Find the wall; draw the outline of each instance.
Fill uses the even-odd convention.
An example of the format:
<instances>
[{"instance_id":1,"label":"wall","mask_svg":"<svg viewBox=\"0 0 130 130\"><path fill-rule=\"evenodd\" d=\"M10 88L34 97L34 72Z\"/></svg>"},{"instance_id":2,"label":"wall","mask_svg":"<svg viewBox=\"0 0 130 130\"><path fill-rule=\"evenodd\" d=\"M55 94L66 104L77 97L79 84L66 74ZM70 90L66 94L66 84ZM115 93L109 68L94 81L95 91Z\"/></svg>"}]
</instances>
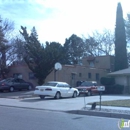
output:
<instances>
[{"instance_id":1,"label":"wall","mask_svg":"<svg viewBox=\"0 0 130 130\"><path fill-rule=\"evenodd\" d=\"M76 82L79 81L97 81L99 85L100 83L100 78L107 75L107 71L102 69L91 68L85 67L87 66L73 65L63 65L62 68L62 70L57 71L56 74L56 79L57 81L61 81L69 83L71 86L76 87ZM53 81L54 79L54 71L52 71L48 76L45 81L47 82L48 81ZM99 79L96 79L96 74L99 74ZM91 78L88 77L88 73L91 73ZM73 74L73 78L72 76Z\"/></svg>"},{"instance_id":2,"label":"wall","mask_svg":"<svg viewBox=\"0 0 130 130\"><path fill-rule=\"evenodd\" d=\"M130 88L129 90L130 86L130 76L116 76L115 79L116 84L124 85L124 93L130 93Z\"/></svg>"},{"instance_id":3,"label":"wall","mask_svg":"<svg viewBox=\"0 0 130 130\"><path fill-rule=\"evenodd\" d=\"M108 56L110 55L106 56L102 56L92 57L85 58L87 57L83 58L83 62L82 60L84 66L85 65L88 67L90 67L89 62L92 62L93 60L94 64L94 68L106 69L107 70L110 72L111 70L111 72L114 71L114 56Z\"/></svg>"},{"instance_id":4,"label":"wall","mask_svg":"<svg viewBox=\"0 0 130 130\"><path fill-rule=\"evenodd\" d=\"M23 79L28 82L31 82L35 87L37 84L37 79L30 79L29 77L29 73L32 71L26 66L28 65L14 65L10 66L10 71L8 75L8 77L13 77L14 74L19 73L22 75L22 79Z\"/></svg>"},{"instance_id":5,"label":"wall","mask_svg":"<svg viewBox=\"0 0 130 130\"><path fill-rule=\"evenodd\" d=\"M62 81L66 82L75 87L77 81L97 81L99 85L100 83L100 78L106 76L108 72L107 69L110 69L111 60L111 56L101 56L94 58L95 66L96 67L91 67L90 68L89 63L85 57L83 60L83 65L63 65L63 66L62 70L56 72L56 77L58 81ZM29 72L31 72L31 71L25 63L26 62L15 62L10 68L10 72L8 76L8 77L12 77L14 73L21 73L24 80L33 83L35 87L37 84L37 80L35 79L29 79ZM45 81L54 81L54 71L52 71L47 77ZM91 78L88 77L89 73L91 73ZM98 77L99 79L96 78L96 75L100 76Z\"/></svg>"}]
</instances>

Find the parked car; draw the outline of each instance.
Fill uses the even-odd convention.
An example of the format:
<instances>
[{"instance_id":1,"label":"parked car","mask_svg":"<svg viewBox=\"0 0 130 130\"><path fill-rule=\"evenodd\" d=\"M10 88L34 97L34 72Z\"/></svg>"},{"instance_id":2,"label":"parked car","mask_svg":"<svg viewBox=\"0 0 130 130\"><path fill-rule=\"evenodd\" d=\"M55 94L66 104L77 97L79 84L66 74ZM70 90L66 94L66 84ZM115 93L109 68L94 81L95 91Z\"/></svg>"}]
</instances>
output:
<instances>
[{"instance_id":1,"label":"parked car","mask_svg":"<svg viewBox=\"0 0 130 130\"><path fill-rule=\"evenodd\" d=\"M84 81L79 87L75 87L78 89L79 93L79 95L84 94L90 96L94 94L97 94L98 92L97 87L98 89L97 82L95 81Z\"/></svg>"},{"instance_id":2,"label":"parked car","mask_svg":"<svg viewBox=\"0 0 130 130\"><path fill-rule=\"evenodd\" d=\"M30 90L34 87L30 84L32 83L27 82L22 79L8 78L7 79L1 80L0 83L0 91L9 90L11 92L13 92L15 90L19 90L26 89Z\"/></svg>"},{"instance_id":3,"label":"parked car","mask_svg":"<svg viewBox=\"0 0 130 130\"><path fill-rule=\"evenodd\" d=\"M44 84L41 86L36 86L34 93L35 95L39 95L41 99L45 98L45 96L50 96L55 98L58 99L62 97L71 97L76 98L79 94L78 90L76 88L72 88L70 85L65 82L61 82L52 81L48 82Z\"/></svg>"}]
</instances>

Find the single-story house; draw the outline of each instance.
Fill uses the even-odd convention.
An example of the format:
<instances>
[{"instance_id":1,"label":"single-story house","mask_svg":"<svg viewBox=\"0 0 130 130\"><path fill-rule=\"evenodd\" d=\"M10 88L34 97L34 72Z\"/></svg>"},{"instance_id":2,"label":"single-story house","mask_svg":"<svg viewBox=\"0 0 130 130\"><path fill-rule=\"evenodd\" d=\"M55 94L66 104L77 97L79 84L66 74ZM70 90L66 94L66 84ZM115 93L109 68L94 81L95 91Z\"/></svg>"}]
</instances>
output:
<instances>
[{"instance_id":1,"label":"single-story house","mask_svg":"<svg viewBox=\"0 0 130 130\"><path fill-rule=\"evenodd\" d=\"M130 68L126 68L128 69L125 69L113 72L108 74L110 76L115 78L116 85L117 84L124 85L124 93L130 93Z\"/></svg>"}]
</instances>

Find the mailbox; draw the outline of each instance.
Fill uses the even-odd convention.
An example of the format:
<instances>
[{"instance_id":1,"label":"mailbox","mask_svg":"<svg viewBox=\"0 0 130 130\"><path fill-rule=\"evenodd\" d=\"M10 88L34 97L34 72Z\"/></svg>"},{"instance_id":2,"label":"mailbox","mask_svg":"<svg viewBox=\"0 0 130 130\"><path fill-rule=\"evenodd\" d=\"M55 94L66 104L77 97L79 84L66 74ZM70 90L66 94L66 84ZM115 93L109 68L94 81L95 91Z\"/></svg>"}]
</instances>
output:
<instances>
[{"instance_id":1,"label":"mailbox","mask_svg":"<svg viewBox=\"0 0 130 130\"><path fill-rule=\"evenodd\" d=\"M105 91L105 86L98 86L97 89L99 91L100 99L100 111L101 109L101 96L103 91Z\"/></svg>"},{"instance_id":2,"label":"mailbox","mask_svg":"<svg viewBox=\"0 0 130 130\"><path fill-rule=\"evenodd\" d=\"M105 91L105 86L98 86L97 90L100 91Z\"/></svg>"}]
</instances>

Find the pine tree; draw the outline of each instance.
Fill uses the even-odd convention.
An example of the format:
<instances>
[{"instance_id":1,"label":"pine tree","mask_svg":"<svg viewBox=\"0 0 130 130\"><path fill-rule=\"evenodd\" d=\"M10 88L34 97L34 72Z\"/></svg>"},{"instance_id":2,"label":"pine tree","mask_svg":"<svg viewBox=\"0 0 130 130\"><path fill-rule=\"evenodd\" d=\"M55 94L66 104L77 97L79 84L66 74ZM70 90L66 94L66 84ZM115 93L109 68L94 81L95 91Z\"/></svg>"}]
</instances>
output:
<instances>
[{"instance_id":1,"label":"pine tree","mask_svg":"<svg viewBox=\"0 0 130 130\"><path fill-rule=\"evenodd\" d=\"M124 23L123 14L121 3L118 3L116 15L116 21L115 36L115 71L121 70L127 68L128 66L127 56L126 43L127 45L126 40L125 27Z\"/></svg>"},{"instance_id":2,"label":"pine tree","mask_svg":"<svg viewBox=\"0 0 130 130\"><path fill-rule=\"evenodd\" d=\"M55 63L58 62L59 62L64 58L62 52L63 54L63 48L61 44L60 43L52 42L51 43L47 42L46 43L44 47L38 40L38 36L36 32L36 29L33 28L30 35L28 35L26 28L26 27L21 26L22 31L20 31L20 32L24 38L26 42L26 44L24 44L25 51L25 55L23 55L24 59L27 64L29 68L35 75L38 80L38 84L43 84L47 76L53 71Z\"/></svg>"}]
</instances>

